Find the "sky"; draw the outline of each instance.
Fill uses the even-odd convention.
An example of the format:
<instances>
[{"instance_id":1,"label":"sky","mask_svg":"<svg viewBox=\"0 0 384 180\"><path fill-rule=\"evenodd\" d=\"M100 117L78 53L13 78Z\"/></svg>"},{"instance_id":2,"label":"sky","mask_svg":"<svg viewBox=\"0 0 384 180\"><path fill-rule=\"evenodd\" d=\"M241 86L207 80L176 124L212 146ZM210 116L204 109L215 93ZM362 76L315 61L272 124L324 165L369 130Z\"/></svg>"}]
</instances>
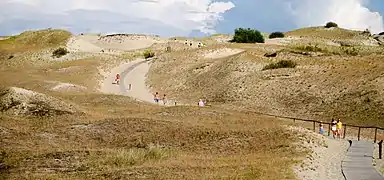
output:
<instances>
[{"instance_id":1,"label":"sky","mask_svg":"<svg viewBox=\"0 0 384 180\"><path fill-rule=\"evenodd\" d=\"M27 30L50 28L66 29L76 34L81 33L100 33L104 34L115 33L129 33L152 34L163 36L200 36L218 33L233 33L235 28L254 28L263 32L286 31L309 26L321 26L329 21L333 21L343 28L363 30L367 28L373 33L384 32L384 26L383 18L384 12L384 0L379 0L0 0L0 35L15 35Z\"/></svg>"}]
</instances>

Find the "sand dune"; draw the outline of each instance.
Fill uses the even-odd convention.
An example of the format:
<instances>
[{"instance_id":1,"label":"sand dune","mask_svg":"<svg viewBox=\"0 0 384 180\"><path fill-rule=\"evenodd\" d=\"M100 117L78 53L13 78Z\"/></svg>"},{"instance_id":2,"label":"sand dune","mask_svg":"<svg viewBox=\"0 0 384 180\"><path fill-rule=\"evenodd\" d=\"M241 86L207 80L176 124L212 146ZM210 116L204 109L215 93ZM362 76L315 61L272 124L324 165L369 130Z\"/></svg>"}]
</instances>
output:
<instances>
[{"instance_id":1,"label":"sand dune","mask_svg":"<svg viewBox=\"0 0 384 180\"><path fill-rule=\"evenodd\" d=\"M134 50L147 48L151 46L155 43L163 42L160 38L154 36L136 35L126 35L124 34L100 36L98 35L85 34L83 35L78 35L74 36L68 41L67 46L68 50L74 52L102 53L118 53L124 51L130 51Z\"/></svg>"}]
</instances>

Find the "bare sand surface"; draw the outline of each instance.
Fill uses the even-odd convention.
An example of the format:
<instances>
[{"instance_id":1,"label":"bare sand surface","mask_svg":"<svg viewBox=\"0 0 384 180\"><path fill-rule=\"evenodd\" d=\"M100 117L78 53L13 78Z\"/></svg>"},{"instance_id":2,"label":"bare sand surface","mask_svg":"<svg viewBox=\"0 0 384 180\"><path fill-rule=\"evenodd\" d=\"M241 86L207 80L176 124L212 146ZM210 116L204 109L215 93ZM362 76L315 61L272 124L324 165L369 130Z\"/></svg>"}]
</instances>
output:
<instances>
[{"instance_id":1,"label":"bare sand surface","mask_svg":"<svg viewBox=\"0 0 384 180\"><path fill-rule=\"evenodd\" d=\"M140 35L142 36L136 35L123 35L107 36L103 36L88 34L78 35L71 37L67 44L67 49L71 52L76 52L99 53L120 53L126 51L130 51L134 50L147 48L151 46L155 43L162 42L159 38L148 36Z\"/></svg>"},{"instance_id":2,"label":"bare sand surface","mask_svg":"<svg viewBox=\"0 0 384 180\"><path fill-rule=\"evenodd\" d=\"M87 90L87 88L83 86L69 83L64 83L60 82L55 85L55 86L51 88L52 91L65 92L79 92Z\"/></svg>"},{"instance_id":3,"label":"bare sand surface","mask_svg":"<svg viewBox=\"0 0 384 180\"><path fill-rule=\"evenodd\" d=\"M128 63L124 63L114 68L109 72L102 72L105 78L101 85L100 91L104 93L115 94L129 96L139 101L154 103L152 94L146 84L145 85L146 80L146 76L149 69L150 68L149 61L142 59L138 59ZM117 74L120 74L121 78L120 84L118 85L113 82ZM129 85L131 85L131 89L129 89Z\"/></svg>"},{"instance_id":4,"label":"bare sand surface","mask_svg":"<svg viewBox=\"0 0 384 180\"><path fill-rule=\"evenodd\" d=\"M279 38L267 39L265 40L265 44L276 45L286 45L295 41L295 40L299 40L301 38L293 37L287 37L283 38Z\"/></svg>"},{"instance_id":5,"label":"bare sand surface","mask_svg":"<svg viewBox=\"0 0 384 180\"><path fill-rule=\"evenodd\" d=\"M349 144L346 140L342 139L335 139L331 138L318 134L306 129L299 127L295 127L291 126L289 129L302 135L300 144L303 148L311 151L312 152L307 158L303 160L303 163L295 168L296 176L297 174L298 179L305 180L323 180L328 179L339 180L343 180L345 179L342 173L341 167L341 163L345 156L348 148Z\"/></svg>"},{"instance_id":6,"label":"bare sand surface","mask_svg":"<svg viewBox=\"0 0 384 180\"><path fill-rule=\"evenodd\" d=\"M149 89L146 84L147 72L149 71L150 65L148 61L142 60L141 60L131 66L132 69L127 69L123 72L122 73L122 82L120 85L120 90L122 91L126 90L127 91L127 95L136 99L140 101L150 102L154 102L152 93ZM131 89L128 88L131 87Z\"/></svg>"},{"instance_id":7,"label":"bare sand surface","mask_svg":"<svg viewBox=\"0 0 384 180\"><path fill-rule=\"evenodd\" d=\"M203 53L204 58L208 58L212 59L221 58L229 56L243 52L245 50L240 49L226 48L220 48L222 49L217 49L206 51L208 52Z\"/></svg>"}]
</instances>

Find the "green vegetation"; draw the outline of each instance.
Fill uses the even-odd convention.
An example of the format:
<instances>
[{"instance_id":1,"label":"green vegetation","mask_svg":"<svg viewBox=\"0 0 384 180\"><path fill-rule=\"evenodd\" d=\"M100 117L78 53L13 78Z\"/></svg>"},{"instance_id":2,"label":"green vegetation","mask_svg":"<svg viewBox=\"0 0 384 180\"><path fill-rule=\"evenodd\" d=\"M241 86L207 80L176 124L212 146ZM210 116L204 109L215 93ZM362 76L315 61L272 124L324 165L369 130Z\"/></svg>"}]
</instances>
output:
<instances>
[{"instance_id":1,"label":"green vegetation","mask_svg":"<svg viewBox=\"0 0 384 180\"><path fill-rule=\"evenodd\" d=\"M285 68L294 68L298 65L296 63L290 60L280 60L280 61L272 63L269 64L265 66L262 70L274 69Z\"/></svg>"},{"instance_id":2,"label":"green vegetation","mask_svg":"<svg viewBox=\"0 0 384 180\"><path fill-rule=\"evenodd\" d=\"M143 54L145 59L151 58L155 56L155 54L156 53L152 52L153 51L149 49L145 51L144 52Z\"/></svg>"},{"instance_id":3,"label":"green vegetation","mask_svg":"<svg viewBox=\"0 0 384 180\"><path fill-rule=\"evenodd\" d=\"M68 53L70 52L65 48L61 47L52 52L52 56L58 58L59 58L67 54Z\"/></svg>"},{"instance_id":4,"label":"green vegetation","mask_svg":"<svg viewBox=\"0 0 384 180\"><path fill-rule=\"evenodd\" d=\"M270 39L277 38L284 38L285 36L283 32L274 32L270 34L269 37Z\"/></svg>"},{"instance_id":5,"label":"green vegetation","mask_svg":"<svg viewBox=\"0 0 384 180\"><path fill-rule=\"evenodd\" d=\"M328 22L327 24L326 22L325 28L338 27L338 25L334 22Z\"/></svg>"},{"instance_id":6,"label":"green vegetation","mask_svg":"<svg viewBox=\"0 0 384 180\"><path fill-rule=\"evenodd\" d=\"M249 29L239 28L235 30L235 34L231 42L240 43L264 43L265 41L263 36L261 32L257 30L248 28Z\"/></svg>"}]
</instances>

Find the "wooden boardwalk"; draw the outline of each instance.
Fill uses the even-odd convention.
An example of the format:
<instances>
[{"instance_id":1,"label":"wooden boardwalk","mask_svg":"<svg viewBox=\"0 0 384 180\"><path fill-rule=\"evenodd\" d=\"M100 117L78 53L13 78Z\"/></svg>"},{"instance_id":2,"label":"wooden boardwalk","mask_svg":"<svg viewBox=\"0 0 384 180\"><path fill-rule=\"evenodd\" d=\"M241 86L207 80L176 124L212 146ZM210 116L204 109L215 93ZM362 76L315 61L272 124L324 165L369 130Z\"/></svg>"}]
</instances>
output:
<instances>
[{"instance_id":1,"label":"wooden boardwalk","mask_svg":"<svg viewBox=\"0 0 384 180\"><path fill-rule=\"evenodd\" d=\"M384 180L384 177L379 174L375 168L374 168L372 163L373 159L372 157L373 153L373 146L372 142L366 141L352 141L352 143L351 147L349 147L348 151L343 161L342 162L342 171L344 175L347 180Z\"/></svg>"}]
</instances>

